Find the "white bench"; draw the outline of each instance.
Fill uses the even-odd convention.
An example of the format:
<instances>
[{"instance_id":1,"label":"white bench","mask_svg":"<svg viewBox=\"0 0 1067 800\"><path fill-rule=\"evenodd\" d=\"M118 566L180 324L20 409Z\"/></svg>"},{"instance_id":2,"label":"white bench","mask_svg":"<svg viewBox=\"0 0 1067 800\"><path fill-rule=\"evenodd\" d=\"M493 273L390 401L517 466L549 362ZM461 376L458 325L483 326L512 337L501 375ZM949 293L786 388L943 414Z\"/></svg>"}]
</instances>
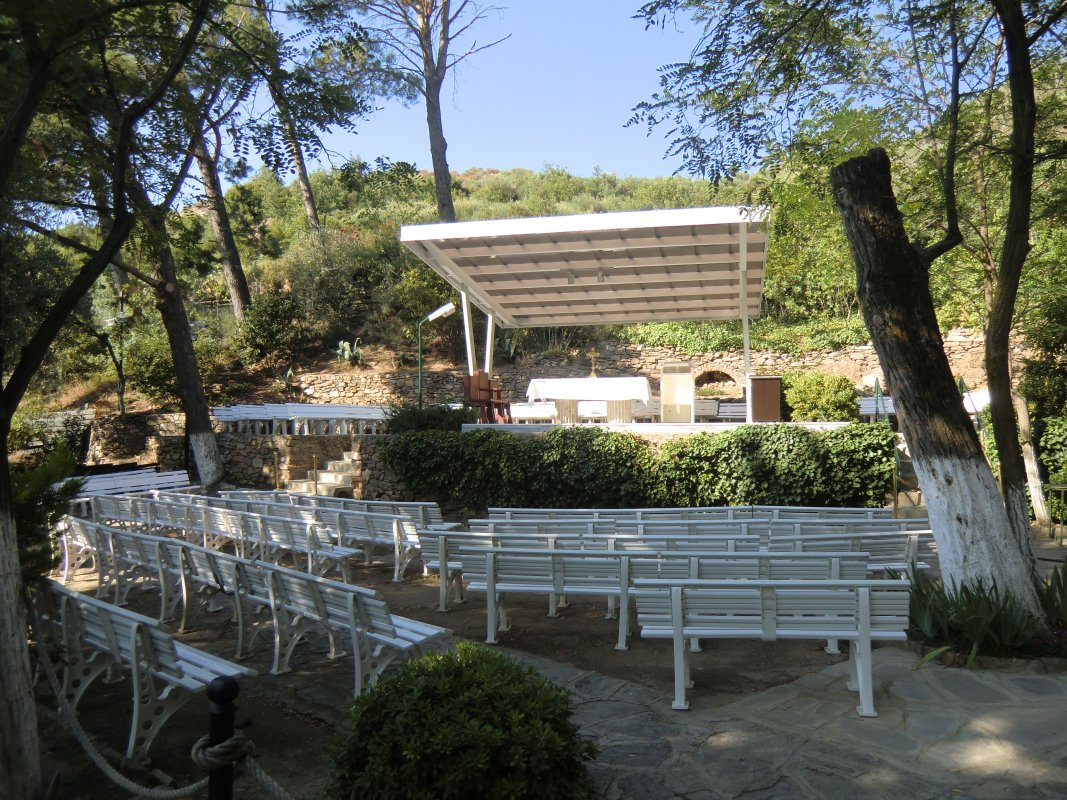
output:
<instances>
[{"instance_id":1,"label":"white bench","mask_svg":"<svg viewBox=\"0 0 1067 800\"><path fill-rule=\"evenodd\" d=\"M77 516L89 516L91 496L98 495L129 494L152 490L167 490L171 491L197 488L184 470L159 472L153 469L140 469L127 471L86 476L79 496L71 502L70 514Z\"/></svg>"},{"instance_id":2,"label":"white bench","mask_svg":"<svg viewBox=\"0 0 1067 800\"><path fill-rule=\"evenodd\" d=\"M685 553L601 551L494 547L476 548L460 546L460 559L469 590L485 592L487 599L487 644L497 644L497 632L509 630L508 594L544 594L549 596L549 617L558 616L557 597L572 594L608 597L619 605L617 650L626 650L630 625L629 600L633 581L639 578L704 579L746 580L764 578L816 579L837 578L864 579L867 575L867 555L862 553L798 554L763 551L752 553ZM830 649L836 650L836 643L831 642Z\"/></svg>"},{"instance_id":3,"label":"white bench","mask_svg":"<svg viewBox=\"0 0 1067 800\"><path fill-rule=\"evenodd\" d=\"M95 496L92 501L93 517L97 521L130 525L140 529L162 533L169 531L180 532L188 540L198 539L201 544L214 550L231 543L240 557L256 556L275 560L284 555L305 561L309 571L321 574L335 568L348 580L349 559L367 557L363 550L335 541L320 522L268 516L205 505L202 496L184 495L168 495L166 500L144 496L134 497Z\"/></svg>"},{"instance_id":4,"label":"white bench","mask_svg":"<svg viewBox=\"0 0 1067 800\"><path fill-rule=\"evenodd\" d=\"M156 736L168 719L192 697L204 691L211 681L222 676L255 676L254 671L176 641L160 622L130 611L67 589L57 582L48 580L40 590L38 611L42 628L61 649L63 665L63 694L74 708L97 677L106 671L118 669L129 673L132 692L131 718L126 757L141 762L148 761L148 752Z\"/></svg>"},{"instance_id":5,"label":"white bench","mask_svg":"<svg viewBox=\"0 0 1067 800\"><path fill-rule=\"evenodd\" d=\"M831 520L840 518L855 519L893 519L892 509L878 508L834 507L769 506L628 508L546 508L492 507L488 508L488 518L493 519L607 518L621 520L692 519L714 518L731 519L764 519L777 520L794 519L798 521ZM917 518L908 521L929 528L929 522Z\"/></svg>"},{"instance_id":6,"label":"white bench","mask_svg":"<svg viewBox=\"0 0 1067 800\"><path fill-rule=\"evenodd\" d=\"M857 711L861 717L875 716L871 666L871 643L878 641L905 641L909 618L909 582L901 580L824 581L768 580L734 581L693 581L636 580L634 593L641 637L672 639L675 689L672 709L688 710L687 689L692 686L687 639L753 638L771 641L778 639L843 639L849 641L850 689L859 692L860 702Z\"/></svg>"},{"instance_id":7,"label":"white bench","mask_svg":"<svg viewBox=\"0 0 1067 800\"><path fill-rule=\"evenodd\" d=\"M386 419L386 409L381 406L342 404L285 403L281 404L241 404L212 408L211 412L222 430L258 434L295 435L330 435L379 434L383 432Z\"/></svg>"},{"instance_id":8,"label":"white bench","mask_svg":"<svg viewBox=\"0 0 1067 800\"><path fill-rule=\"evenodd\" d=\"M247 568L247 573L259 568L264 571L271 591L275 625L275 646L274 673L287 672L290 658L296 646L311 628L323 628L329 636L331 659L345 655L339 637L347 635L353 653L355 674L354 695L358 695L375 682L389 665L398 658L411 658L432 650L449 649L452 645L451 630L392 614L384 598L377 592L370 589L320 578L274 565L259 562Z\"/></svg>"}]
</instances>

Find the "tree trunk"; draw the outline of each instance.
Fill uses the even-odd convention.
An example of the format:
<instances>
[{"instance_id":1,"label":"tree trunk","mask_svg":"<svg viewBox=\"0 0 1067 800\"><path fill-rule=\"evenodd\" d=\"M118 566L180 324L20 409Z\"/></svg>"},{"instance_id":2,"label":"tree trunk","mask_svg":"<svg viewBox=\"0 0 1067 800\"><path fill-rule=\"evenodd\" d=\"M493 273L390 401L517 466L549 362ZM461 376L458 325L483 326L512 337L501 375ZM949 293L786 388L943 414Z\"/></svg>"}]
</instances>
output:
<instances>
[{"instance_id":1,"label":"tree trunk","mask_svg":"<svg viewBox=\"0 0 1067 800\"><path fill-rule=\"evenodd\" d=\"M209 409L196 361L187 313L182 299L161 210L144 204L142 218L148 231L147 240L157 268L156 306L160 312L171 350L181 405L186 417L186 429L201 484L210 490L224 478L224 467L211 424ZM147 199L139 188L139 199L143 201Z\"/></svg>"},{"instance_id":2,"label":"tree trunk","mask_svg":"<svg viewBox=\"0 0 1067 800\"><path fill-rule=\"evenodd\" d=\"M1011 161L1009 204L996 287L991 306L985 338L987 383L990 393L990 411L1000 462L1001 484L1012 535L1019 541L1021 550L1033 550L1026 491L1027 477L1019 442L1019 433L1013 408L1010 363L1010 336L1014 320L1014 311L1023 267L1031 247L1029 240L1033 178L1036 115L1037 110L1025 17L1019 0L992 0L1000 24L1007 58L1012 112Z\"/></svg>"},{"instance_id":3,"label":"tree trunk","mask_svg":"<svg viewBox=\"0 0 1067 800\"><path fill-rule=\"evenodd\" d=\"M959 585L995 582L1000 589L1011 593L1028 609L1038 614L1039 606L1035 590L1036 559L1010 531L1008 516L971 421L966 413L946 357L929 290L927 260L907 238L892 189L889 158L883 150L872 150L868 155L845 162L831 170L831 180L857 270L857 287L866 323L897 408L897 413L926 501L938 549L941 569L949 591Z\"/></svg>"},{"instance_id":4,"label":"tree trunk","mask_svg":"<svg viewBox=\"0 0 1067 800\"><path fill-rule=\"evenodd\" d=\"M307 221L311 230L319 230L321 225L308 175L301 145L293 120L291 109L280 76L281 69L276 61L271 67L266 83L271 97L277 110L277 115L290 156L293 162L297 183L303 199ZM270 27L271 23L265 0L254 0L254 5L265 23Z\"/></svg>"},{"instance_id":5,"label":"tree trunk","mask_svg":"<svg viewBox=\"0 0 1067 800\"><path fill-rule=\"evenodd\" d=\"M446 155L447 143L443 133L443 124L440 103L441 80L427 75L425 97L427 122L437 204L441 222L455 222L456 216L452 196L452 182Z\"/></svg>"},{"instance_id":6,"label":"tree trunk","mask_svg":"<svg viewBox=\"0 0 1067 800\"><path fill-rule=\"evenodd\" d=\"M1036 452L1032 438L1031 422L1026 398L1019 392L1013 390L1012 399L1019 425L1020 443L1030 495L1030 501L1034 514L1035 522L1038 527L1048 527L1050 520Z\"/></svg>"},{"instance_id":7,"label":"tree trunk","mask_svg":"<svg viewBox=\"0 0 1067 800\"><path fill-rule=\"evenodd\" d=\"M212 227L219 249L224 277L226 282L232 308L237 319L242 320L251 301L249 290L225 204L216 161L209 156L201 133L197 131L193 138L194 153L201 175L205 191L206 202Z\"/></svg>"},{"instance_id":8,"label":"tree trunk","mask_svg":"<svg viewBox=\"0 0 1067 800\"><path fill-rule=\"evenodd\" d=\"M0 770L0 798L38 798L41 791L41 774L38 750L38 732L35 703L33 695L26 623L22 591L8 457L6 446L0 446L0 608L5 610L0 615L0 698ZM9 429L9 418L3 416L0 420L0 443L5 442Z\"/></svg>"}]
</instances>

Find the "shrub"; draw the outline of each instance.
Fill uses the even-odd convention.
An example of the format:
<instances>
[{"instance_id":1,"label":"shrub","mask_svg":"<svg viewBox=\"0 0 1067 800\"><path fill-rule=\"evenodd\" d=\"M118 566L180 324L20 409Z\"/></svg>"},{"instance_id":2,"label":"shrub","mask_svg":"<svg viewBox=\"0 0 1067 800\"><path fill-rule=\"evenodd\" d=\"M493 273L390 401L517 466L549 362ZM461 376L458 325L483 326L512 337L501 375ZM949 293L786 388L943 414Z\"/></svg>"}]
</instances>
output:
<instances>
[{"instance_id":1,"label":"shrub","mask_svg":"<svg viewBox=\"0 0 1067 800\"><path fill-rule=\"evenodd\" d=\"M127 382L150 401L161 404L175 401L178 397L177 381L169 341L163 326L150 326L128 344L124 358L124 370ZM209 385L217 374L229 367L230 360L226 351L213 335L202 331L193 342L196 361L204 386Z\"/></svg>"},{"instance_id":2,"label":"shrub","mask_svg":"<svg viewBox=\"0 0 1067 800\"><path fill-rule=\"evenodd\" d=\"M444 405L433 405L420 408L416 405L391 406L386 412L385 429L386 434L400 434L412 431L460 431L463 424L477 422L477 410L467 407L457 409Z\"/></svg>"},{"instance_id":3,"label":"shrub","mask_svg":"<svg viewBox=\"0 0 1067 800\"><path fill-rule=\"evenodd\" d=\"M58 548L53 546L54 526L62 514L68 511L70 503L80 492L85 480L78 478L68 480L74 471L75 458L61 441L45 457L41 463L31 468L12 470L13 513L16 526L20 568L23 580L26 584L34 582L47 574L53 567Z\"/></svg>"},{"instance_id":4,"label":"shrub","mask_svg":"<svg viewBox=\"0 0 1067 800\"><path fill-rule=\"evenodd\" d=\"M987 585L981 582L955 587L948 593L942 579L919 575L912 582L910 610L911 634L926 644L942 646L927 657L949 650L966 654L969 666L979 655L1010 656L1032 648L1044 622L1026 611L1010 593L1000 591L995 583Z\"/></svg>"},{"instance_id":5,"label":"shrub","mask_svg":"<svg viewBox=\"0 0 1067 800\"><path fill-rule=\"evenodd\" d=\"M480 510L493 505L576 507L622 507L767 504L817 504L882 506L892 472L894 437L887 424L854 425L824 434L786 425L743 426L724 434L704 434L668 441L657 451L635 435L584 427L555 428L543 436L521 437L488 428L464 435L453 431L412 431L392 438L385 446L385 461L417 496Z\"/></svg>"},{"instance_id":6,"label":"shrub","mask_svg":"<svg viewBox=\"0 0 1067 800\"><path fill-rule=\"evenodd\" d=\"M237 342L238 349L244 359L254 362L262 362L271 367L291 358L306 339L306 326L301 316L299 305L291 293L272 288L254 297L240 326Z\"/></svg>"},{"instance_id":7,"label":"shrub","mask_svg":"<svg viewBox=\"0 0 1067 800\"><path fill-rule=\"evenodd\" d=\"M883 423L857 423L823 433L821 438L826 452L825 504L832 506L880 507L884 505L886 493L890 491L895 457L894 453L896 438L889 424Z\"/></svg>"},{"instance_id":8,"label":"shrub","mask_svg":"<svg viewBox=\"0 0 1067 800\"><path fill-rule=\"evenodd\" d=\"M595 756L595 744L582 739L571 718L570 693L504 655L470 642L460 642L453 653L432 653L411 661L354 701L333 753L333 798L374 797L382 800L472 798L546 798L588 798L591 792L584 762Z\"/></svg>"},{"instance_id":9,"label":"shrub","mask_svg":"<svg viewBox=\"0 0 1067 800\"><path fill-rule=\"evenodd\" d=\"M660 452L658 461L664 504L697 506L761 504L778 505L810 505L820 502L826 493L824 463L826 454L816 433L796 426L773 425L769 426L742 426L726 433L714 435L703 434L667 442Z\"/></svg>"},{"instance_id":10,"label":"shrub","mask_svg":"<svg viewBox=\"0 0 1067 800\"><path fill-rule=\"evenodd\" d=\"M791 409L791 418L795 421L850 421L858 419L858 407L855 390L852 384L846 377L816 372L788 373L783 376L783 382L785 401Z\"/></svg>"}]
</instances>

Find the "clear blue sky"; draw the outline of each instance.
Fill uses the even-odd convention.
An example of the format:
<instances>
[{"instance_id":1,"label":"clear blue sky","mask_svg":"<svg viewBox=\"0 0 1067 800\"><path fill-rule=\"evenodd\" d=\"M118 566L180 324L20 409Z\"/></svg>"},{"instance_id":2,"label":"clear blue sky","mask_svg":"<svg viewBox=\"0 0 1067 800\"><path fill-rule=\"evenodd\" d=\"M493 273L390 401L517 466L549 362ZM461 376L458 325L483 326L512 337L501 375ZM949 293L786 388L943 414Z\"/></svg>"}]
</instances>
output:
<instances>
[{"instance_id":1,"label":"clear blue sky","mask_svg":"<svg viewBox=\"0 0 1067 800\"><path fill-rule=\"evenodd\" d=\"M574 175L587 176L596 168L623 176L656 176L673 174L679 164L664 159L666 128L647 135L644 126L624 127L633 107L657 90L659 66L686 59L698 35L698 30L645 29L642 21L632 18L641 0L513 0L498 13L491 12L467 34L483 44L511 33L509 39L460 63L455 79L448 79L441 93L449 163L453 172L475 167L506 169L522 167L537 171L548 165L563 167ZM371 163L378 156L411 162L421 169L431 168L422 100L408 109L393 101L384 102L381 110L359 124L358 134L329 135L325 141L335 164L355 155Z\"/></svg>"}]
</instances>

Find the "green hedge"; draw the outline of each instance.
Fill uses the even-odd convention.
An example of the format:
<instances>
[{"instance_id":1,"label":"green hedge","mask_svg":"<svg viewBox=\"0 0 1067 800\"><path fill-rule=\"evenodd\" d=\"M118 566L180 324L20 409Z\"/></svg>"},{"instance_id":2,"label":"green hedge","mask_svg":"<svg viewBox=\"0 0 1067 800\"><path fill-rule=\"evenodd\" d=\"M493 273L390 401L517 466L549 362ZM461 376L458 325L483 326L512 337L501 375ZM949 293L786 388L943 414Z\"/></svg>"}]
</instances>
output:
<instances>
[{"instance_id":1,"label":"green hedge","mask_svg":"<svg viewBox=\"0 0 1067 800\"><path fill-rule=\"evenodd\" d=\"M469 434L440 431L417 431L393 437L384 450L387 463L416 496L477 510L490 506L589 507L693 506L762 504L783 505L881 506L891 481L894 437L887 424L856 424L822 433L790 425L743 426L721 434L702 434L671 440L657 450L634 434L607 431L592 427L555 428L543 436L524 437L486 428Z\"/></svg>"},{"instance_id":2,"label":"green hedge","mask_svg":"<svg viewBox=\"0 0 1067 800\"><path fill-rule=\"evenodd\" d=\"M404 664L354 701L331 754L334 770L330 797L400 800L446 800L450 798L475 798L519 800L580 800L593 794L584 763L596 755L596 745L582 738L572 718L571 694L532 670L478 644L460 641L453 652L428 654Z\"/></svg>"}]
</instances>

